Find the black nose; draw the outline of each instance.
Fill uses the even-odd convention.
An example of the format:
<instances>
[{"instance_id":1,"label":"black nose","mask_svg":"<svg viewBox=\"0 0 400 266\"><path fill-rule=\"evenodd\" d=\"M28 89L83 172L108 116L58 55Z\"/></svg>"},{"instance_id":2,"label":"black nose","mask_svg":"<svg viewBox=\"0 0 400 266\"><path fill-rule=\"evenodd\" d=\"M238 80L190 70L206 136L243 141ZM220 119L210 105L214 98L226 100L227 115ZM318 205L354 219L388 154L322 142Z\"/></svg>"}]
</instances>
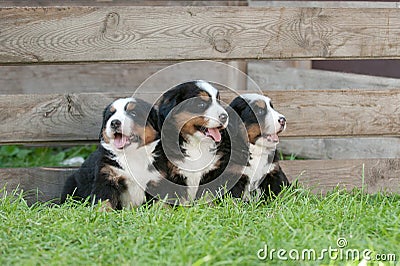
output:
<instances>
[{"instance_id":1,"label":"black nose","mask_svg":"<svg viewBox=\"0 0 400 266\"><path fill-rule=\"evenodd\" d=\"M226 122L228 119L228 115L226 114L221 114L219 117L219 119L222 124L226 123Z\"/></svg>"},{"instance_id":2,"label":"black nose","mask_svg":"<svg viewBox=\"0 0 400 266\"><path fill-rule=\"evenodd\" d=\"M283 127L285 126L286 122L286 121L285 117L280 117L278 120L279 124Z\"/></svg>"},{"instance_id":3,"label":"black nose","mask_svg":"<svg viewBox=\"0 0 400 266\"><path fill-rule=\"evenodd\" d=\"M114 120L112 120L110 125L112 129L117 130L115 129L119 129L121 125L121 121L120 121L116 119Z\"/></svg>"}]
</instances>

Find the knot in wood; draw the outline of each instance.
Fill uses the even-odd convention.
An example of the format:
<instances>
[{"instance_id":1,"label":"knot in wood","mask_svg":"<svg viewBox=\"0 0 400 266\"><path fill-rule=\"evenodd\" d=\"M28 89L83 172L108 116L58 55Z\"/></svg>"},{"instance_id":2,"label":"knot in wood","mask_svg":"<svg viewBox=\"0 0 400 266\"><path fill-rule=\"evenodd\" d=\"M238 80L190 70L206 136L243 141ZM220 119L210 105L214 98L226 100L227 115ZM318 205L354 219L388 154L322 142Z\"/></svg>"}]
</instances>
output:
<instances>
[{"instance_id":1,"label":"knot in wood","mask_svg":"<svg viewBox=\"0 0 400 266\"><path fill-rule=\"evenodd\" d=\"M103 27L101 31L102 33L106 33L109 30L116 30L118 25L119 25L120 20L120 16L118 13L114 12L111 12L107 14L103 24Z\"/></svg>"},{"instance_id":2,"label":"knot in wood","mask_svg":"<svg viewBox=\"0 0 400 266\"><path fill-rule=\"evenodd\" d=\"M211 44L212 44L214 49L219 52L221 53L225 53L229 52L232 48L231 43L227 38L221 36L217 36L212 39Z\"/></svg>"}]
</instances>

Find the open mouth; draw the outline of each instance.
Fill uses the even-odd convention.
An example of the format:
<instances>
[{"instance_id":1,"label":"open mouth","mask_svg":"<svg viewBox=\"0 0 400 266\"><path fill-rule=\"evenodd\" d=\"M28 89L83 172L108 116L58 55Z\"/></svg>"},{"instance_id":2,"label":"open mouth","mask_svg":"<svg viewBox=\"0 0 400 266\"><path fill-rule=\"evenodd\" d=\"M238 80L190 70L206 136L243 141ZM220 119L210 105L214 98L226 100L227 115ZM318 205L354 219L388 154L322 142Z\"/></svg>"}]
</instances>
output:
<instances>
[{"instance_id":1,"label":"open mouth","mask_svg":"<svg viewBox=\"0 0 400 266\"><path fill-rule=\"evenodd\" d=\"M267 139L268 142L277 143L279 143L279 139L278 135L280 132L272 134L263 134L262 137L266 139Z\"/></svg>"},{"instance_id":2,"label":"open mouth","mask_svg":"<svg viewBox=\"0 0 400 266\"><path fill-rule=\"evenodd\" d=\"M114 136L114 146L118 149L122 149L128 146L132 143L137 142L139 141L139 137L136 135L128 136L124 135L121 133L115 133Z\"/></svg>"},{"instance_id":3,"label":"open mouth","mask_svg":"<svg viewBox=\"0 0 400 266\"><path fill-rule=\"evenodd\" d=\"M206 137L210 137L212 139L216 142L220 142L221 140L221 134L219 130L223 127L209 128L208 128L201 126L203 127L198 128L199 131L203 133Z\"/></svg>"},{"instance_id":4,"label":"open mouth","mask_svg":"<svg viewBox=\"0 0 400 266\"><path fill-rule=\"evenodd\" d=\"M262 137L266 139L267 139L268 142L277 143L279 143L279 139L278 134L282 132L283 130L283 128L281 129L275 133L271 134L262 134Z\"/></svg>"},{"instance_id":5,"label":"open mouth","mask_svg":"<svg viewBox=\"0 0 400 266\"><path fill-rule=\"evenodd\" d=\"M279 139L278 134L270 134L266 136L267 141L275 143L278 143L279 141Z\"/></svg>"},{"instance_id":6,"label":"open mouth","mask_svg":"<svg viewBox=\"0 0 400 266\"><path fill-rule=\"evenodd\" d=\"M121 133L115 133L114 136L114 146L118 149L122 149L130 145L131 143L130 138L128 136L124 135Z\"/></svg>"}]
</instances>

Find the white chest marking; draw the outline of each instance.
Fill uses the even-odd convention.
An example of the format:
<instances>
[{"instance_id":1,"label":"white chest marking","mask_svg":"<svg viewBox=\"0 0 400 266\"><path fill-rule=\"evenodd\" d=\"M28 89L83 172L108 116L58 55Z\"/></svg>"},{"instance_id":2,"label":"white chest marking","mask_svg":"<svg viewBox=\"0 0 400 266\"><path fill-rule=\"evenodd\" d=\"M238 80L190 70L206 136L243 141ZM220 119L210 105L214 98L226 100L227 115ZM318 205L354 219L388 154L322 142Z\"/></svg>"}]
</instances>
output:
<instances>
[{"instance_id":1,"label":"white chest marking","mask_svg":"<svg viewBox=\"0 0 400 266\"><path fill-rule=\"evenodd\" d=\"M123 150L117 152L115 159L121 165L122 169L114 168L115 171L126 178L127 191L122 194L121 197L122 206L126 208L136 207L139 206L145 202L145 192L147 185L150 181L158 181L161 177L159 173L154 169L153 171L149 170L149 166L152 166L154 159L152 153L158 142L158 140L147 145L138 148L136 144L132 144Z\"/></svg>"},{"instance_id":2,"label":"white chest marking","mask_svg":"<svg viewBox=\"0 0 400 266\"><path fill-rule=\"evenodd\" d=\"M192 200L195 199L199 184L204 174L208 173L208 172L217 168L216 165L221 156L216 154L216 146L215 142L211 139L206 137L199 137L203 134L199 133L194 133L199 135L189 137L188 142L182 147L186 149L186 156L183 161L178 162L179 171L182 175L186 177L186 184L188 187L188 200Z\"/></svg>"},{"instance_id":3,"label":"white chest marking","mask_svg":"<svg viewBox=\"0 0 400 266\"><path fill-rule=\"evenodd\" d=\"M250 192L256 190L259 186L263 180L263 177L268 173L269 173L272 167L272 163L274 154L274 151L267 150L262 146L250 144L250 150L251 158L249 161L249 166L245 167L244 173L250 178L249 183L246 189L246 191Z\"/></svg>"}]
</instances>

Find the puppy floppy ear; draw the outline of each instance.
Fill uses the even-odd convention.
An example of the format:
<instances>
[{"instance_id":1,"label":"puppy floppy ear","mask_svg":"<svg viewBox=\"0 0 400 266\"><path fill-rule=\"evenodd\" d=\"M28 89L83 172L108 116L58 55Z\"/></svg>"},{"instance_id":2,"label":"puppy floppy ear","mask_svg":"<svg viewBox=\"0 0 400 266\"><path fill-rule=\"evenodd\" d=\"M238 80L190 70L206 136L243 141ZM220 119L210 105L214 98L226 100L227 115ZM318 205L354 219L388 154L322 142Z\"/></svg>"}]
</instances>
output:
<instances>
[{"instance_id":1,"label":"puppy floppy ear","mask_svg":"<svg viewBox=\"0 0 400 266\"><path fill-rule=\"evenodd\" d=\"M158 113L158 127L159 131L161 130L164 122L166 118L176 104L176 98L165 97L164 95L158 104L159 108Z\"/></svg>"},{"instance_id":2,"label":"puppy floppy ear","mask_svg":"<svg viewBox=\"0 0 400 266\"><path fill-rule=\"evenodd\" d=\"M152 107L148 115L147 119L147 123L151 125L158 133L159 131L158 118L158 114L155 108L156 107Z\"/></svg>"},{"instance_id":3,"label":"puppy floppy ear","mask_svg":"<svg viewBox=\"0 0 400 266\"><path fill-rule=\"evenodd\" d=\"M242 97L238 96L231 102L229 106L240 116L238 117L242 117L242 113L248 105L248 104Z\"/></svg>"},{"instance_id":4,"label":"puppy floppy ear","mask_svg":"<svg viewBox=\"0 0 400 266\"><path fill-rule=\"evenodd\" d=\"M112 105L112 103L111 103L103 110L102 123L101 129L99 135L99 139L102 139L103 137L103 131L105 130L108 119L111 117L112 113L110 110Z\"/></svg>"},{"instance_id":5,"label":"puppy floppy ear","mask_svg":"<svg viewBox=\"0 0 400 266\"><path fill-rule=\"evenodd\" d=\"M229 134L232 134L233 136L237 136L243 123L239 115L232 107L228 106L225 109L228 114L229 118L229 122L227 126L228 127L223 130L225 131L229 131Z\"/></svg>"},{"instance_id":6,"label":"puppy floppy ear","mask_svg":"<svg viewBox=\"0 0 400 266\"><path fill-rule=\"evenodd\" d=\"M240 117L232 107L228 106L226 110L229 116L229 122L227 127L223 131L223 143L228 143L227 147L229 147L230 157L230 161L235 164L243 166L247 164L249 156L249 144L247 131L245 125Z\"/></svg>"}]
</instances>

